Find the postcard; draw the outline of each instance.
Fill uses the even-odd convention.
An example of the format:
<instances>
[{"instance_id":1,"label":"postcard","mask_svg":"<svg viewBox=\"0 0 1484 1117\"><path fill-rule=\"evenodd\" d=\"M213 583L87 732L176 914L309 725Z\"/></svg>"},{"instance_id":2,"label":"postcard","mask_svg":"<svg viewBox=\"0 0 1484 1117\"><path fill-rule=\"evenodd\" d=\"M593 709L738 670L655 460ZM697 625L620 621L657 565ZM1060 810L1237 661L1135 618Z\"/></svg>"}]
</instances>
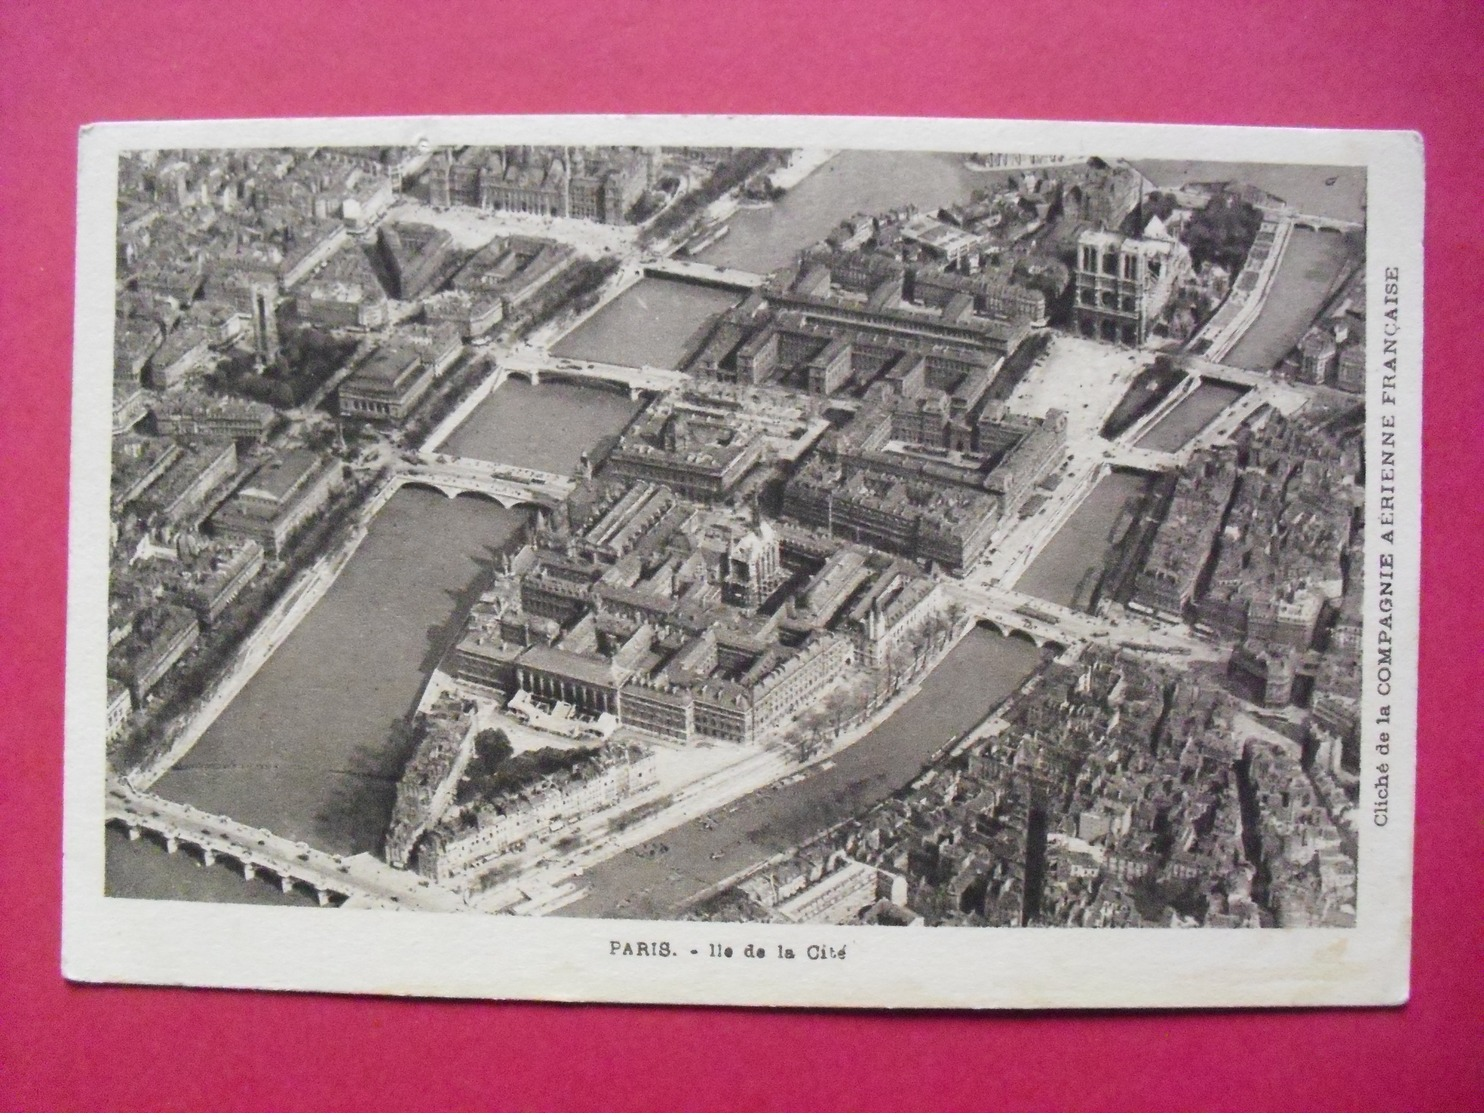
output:
<instances>
[{"instance_id":1,"label":"postcard","mask_svg":"<svg viewBox=\"0 0 1484 1117\"><path fill-rule=\"evenodd\" d=\"M799 1006L997 1008L1398 1004L1408 997L1419 578L1423 155L1415 133L955 120L698 117L457 117L96 124L81 134L68 613L63 971L70 980L472 998Z\"/></svg>"}]
</instances>

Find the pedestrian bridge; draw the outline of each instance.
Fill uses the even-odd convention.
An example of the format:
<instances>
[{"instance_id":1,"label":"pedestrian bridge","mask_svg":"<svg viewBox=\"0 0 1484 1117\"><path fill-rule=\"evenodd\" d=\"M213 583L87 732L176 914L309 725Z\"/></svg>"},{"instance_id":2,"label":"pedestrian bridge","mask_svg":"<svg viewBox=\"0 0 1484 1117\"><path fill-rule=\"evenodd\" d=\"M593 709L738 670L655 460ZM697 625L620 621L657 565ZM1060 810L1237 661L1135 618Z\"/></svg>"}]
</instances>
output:
<instances>
[{"instance_id":1,"label":"pedestrian bridge","mask_svg":"<svg viewBox=\"0 0 1484 1117\"><path fill-rule=\"evenodd\" d=\"M643 263L644 276L673 280L739 292L748 292L758 289L767 282L768 276L743 270L698 262L665 258Z\"/></svg>"},{"instance_id":2,"label":"pedestrian bridge","mask_svg":"<svg viewBox=\"0 0 1484 1117\"><path fill-rule=\"evenodd\" d=\"M162 839L171 855L193 848L207 867L220 861L234 865L248 881L261 874L276 880L284 894L301 887L312 891L322 906L345 901L349 906L409 910L454 911L468 910L461 896L410 872L396 870L365 853L347 857L326 853L261 829L136 789L122 778L109 778L105 795L105 819L125 828L131 841L150 833Z\"/></svg>"},{"instance_id":3,"label":"pedestrian bridge","mask_svg":"<svg viewBox=\"0 0 1484 1117\"><path fill-rule=\"evenodd\" d=\"M414 484L438 490L450 498L470 494L486 496L507 508L523 505L534 505L548 509L559 507L577 486L571 478L542 471L470 459L423 453L416 461L403 464L392 479L394 485Z\"/></svg>"}]
</instances>

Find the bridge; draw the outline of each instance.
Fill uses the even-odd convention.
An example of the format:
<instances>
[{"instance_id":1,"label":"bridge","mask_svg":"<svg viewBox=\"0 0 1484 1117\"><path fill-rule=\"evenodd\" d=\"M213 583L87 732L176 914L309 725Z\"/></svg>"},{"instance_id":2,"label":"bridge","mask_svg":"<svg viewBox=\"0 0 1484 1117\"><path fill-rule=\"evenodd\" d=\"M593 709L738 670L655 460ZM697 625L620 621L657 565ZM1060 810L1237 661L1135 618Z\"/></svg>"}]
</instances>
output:
<instances>
[{"instance_id":1,"label":"bridge","mask_svg":"<svg viewBox=\"0 0 1484 1117\"><path fill-rule=\"evenodd\" d=\"M643 274L648 277L668 279L699 285L739 292L748 292L758 289L767 282L768 276L752 272L694 261L665 258L645 261L643 265Z\"/></svg>"},{"instance_id":2,"label":"bridge","mask_svg":"<svg viewBox=\"0 0 1484 1117\"><path fill-rule=\"evenodd\" d=\"M466 494L485 495L508 509L525 503L552 508L561 505L577 486L571 478L541 471L471 459L429 453L419 455L415 461L403 463L392 477L392 485L415 484L436 489L451 498Z\"/></svg>"},{"instance_id":3,"label":"bridge","mask_svg":"<svg viewBox=\"0 0 1484 1117\"><path fill-rule=\"evenodd\" d=\"M1299 212L1292 204L1270 195L1266 200L1255 200L1254 204L1267 217L1291 221L1295 227L1307 228L1316 231L1343 232L1362 229L1366 226L1363 221L1344 220L1325 215Z\"/></svg>"},{"instance_id":4,"label":"bridge","mask_svg":"<svg viewBox=\"0 0 1484 1117\"><path fill-rule=\"evenodd\" d=\"M1364 222L1343 220L1321 215L1303 214L1296 213L1290 216L1295 228L1304 228L1319 232L1329 231L1343 233L1349 231L1361 230L1365 228Z\"/></svg>"},{"instance_id":5,"label":"bridge","mask_svg":"<svg viewBox=\"0 0 1484 1117\"><path fill-rule=\"evenodd\" d=\"M1290 415L1303 405L1310 395L1300 387L1278 382L1268 382L1247 391L1212 418L1176 451L1160 451L1136 446L1137 438L1131 439L1134 445L1125 444L1126 436L1114 442L1104 457L1112 467L1149 472L1161 472L1179 468L1188 462L1195 452L1229 442L1239 427L1265 405L1285 415ZM1161 414L1168 414L1169 408L1161 408Z\"/></svg>"},{"instance_id":6,"label":"bridge","mask_svg":"<svg viewBox=\"0 0 1484 1117\"><path fill-rule=\"evenodd\" d=\"M1006 636L1024 636L1040 647L1051 644L1066 648L1097 641L1131 645L1150 652L1186 656L1201 654L1207 650L1206 645L1186 632L1156 626L1141 619L1115 619L1091 615L1010 589L953 580L944 586L949 598L976 619Z\"/></svg>"},{"instance_id":7,"label":"bridge","mask_svg":"<svg viewBox=\"0 0 1484 1117\"><path fill-rule=\"evenodd\" d=\"M1180 468L1189 457L1189 444L1174 452L1116 445L1104 454L1104 461L1113 468L1148 473L1158 473Z\"/></svg>"},{"instance_id":8,"label":"bridge","mask_svg":"<svg viewBox=\"0 0 1484 1117\"><path fill-rule=\"evenodd\" d=\"M641 392L665 392L687 385L692 377L680 371L649 366L637 367L556 357L543 350L536 349L510 355L501 363L507 374L522 377L535 386L543 379L616 385L626 389L631 399L638 399Z\"/></svg>"},{"instance_id":9,"label":"bridge","mask_svg":"<svg viewBox=\"0 0 1484 1117\"><path fill-rule=\"evenodd\" d=\"M981 623L1008 637L1019 636L1029 639L1039 648L1049 644L1066 647L1085 643L1097 634L1106 635L1107 626L1091 616L1075 614L1058 606L1011 591L961 582L949 582L945 587L948 598Z\"/></svg>"},{"instance_id":10,"label":"bridge","mask_svg":"<svg viewBox=\"0 0 1484 1117\"><path fill-rule=\"evenodd\" d=\"M1162 469L1180 465L1195 449L1227 440L1241 422L1266 404L1286 415L1294 412L1308 400L1313 392L1306 386L1275 379L1269 374L1238 368L1189 354L1182 354L1178 359L1190 373L1159 405L1116 439L1113 444L1115 464L1140 469ZM1161 456L1154 452L1137 450L1138 441L1206 381L1244 389L1244 394L1215 416L1177 452Z\"/></svg>"},{"instance_id":11,"label":"bridge","mask_svg":"<svg viewBox=\"0 0 1484 1117\"><path fill-rule=\"evenodd\" d=\"M1271 373L1250 370L1220 363L1207 357L1186 353L1179 356L1178 361L1191 373L1205 380L1247 388L1258 388L1275 382Z\"/></svg>"},{"instance_id":12,"label":"bridge","mask_svg":"<svg viewBox=\"0 0 1484 1117\"><path fill-rule=\"evenodd\" d=\"M105 819L123 826L133 841L147 833L161 837L171 855L186 847L194 848L208 867L220 860L233 863L248 881L261 874L275 878L285 894L300 886L311 889L322 906L341 899L348 906L398 910L469 911L461 895L410 872L396 870L365 853L347 857L326 853L261 829L136 789L125 780L110 777L105 793Z\"/></svg>"}]
</instances>

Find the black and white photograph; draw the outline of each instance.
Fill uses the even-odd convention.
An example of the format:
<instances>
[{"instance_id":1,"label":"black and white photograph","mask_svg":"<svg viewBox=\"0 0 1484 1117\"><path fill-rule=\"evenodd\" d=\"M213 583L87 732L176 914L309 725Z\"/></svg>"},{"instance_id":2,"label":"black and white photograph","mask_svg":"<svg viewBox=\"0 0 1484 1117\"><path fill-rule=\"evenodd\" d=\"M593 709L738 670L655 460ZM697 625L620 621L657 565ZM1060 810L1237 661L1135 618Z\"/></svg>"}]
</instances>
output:
<instances>
[{"instance_id":1,"label":"black and white photograph","mask_svg":"<svg viewBox=\"0 0 1484 1117\"><path fill-rule=\"evenodd\" d=\"M84 137L75 444L102 475L74 490L74 585L69 652L69 934L111 940L91 977L485 996L903 1005L1298 1003L1405 998L1415 652L1421 158L1394 135L1295 132L942 122L934 129L771 121L519 118L479 121L120 126ZM200 918L236 944L149 966L146 928ZM323 979L270 970L271 951L310 958L346 945ZM934 975L893 985L894 958L911 951ZM1104 986L1072 987L1106 950Z\"/></svg>"}]
</instances>

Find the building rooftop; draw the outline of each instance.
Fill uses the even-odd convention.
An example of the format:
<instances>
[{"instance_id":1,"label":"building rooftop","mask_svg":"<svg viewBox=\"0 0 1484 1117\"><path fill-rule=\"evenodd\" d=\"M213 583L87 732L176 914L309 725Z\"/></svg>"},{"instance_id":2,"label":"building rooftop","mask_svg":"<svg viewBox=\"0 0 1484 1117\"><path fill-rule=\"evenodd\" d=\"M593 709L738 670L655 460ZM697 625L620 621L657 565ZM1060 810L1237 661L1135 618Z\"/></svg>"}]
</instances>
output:
<instances>
[{"instance_id":1,"label":"building rooftop","mask_svg":"<svg viewBox=\"0 0 1484 1117\"><path fill-rule=\"evenodd\" d=\"M277 503L285 499L322 465L320 457L309 449L296 449L290 451L277 461L261 467L239 491L239 495Z\"/></svg>"}]
</instances>

